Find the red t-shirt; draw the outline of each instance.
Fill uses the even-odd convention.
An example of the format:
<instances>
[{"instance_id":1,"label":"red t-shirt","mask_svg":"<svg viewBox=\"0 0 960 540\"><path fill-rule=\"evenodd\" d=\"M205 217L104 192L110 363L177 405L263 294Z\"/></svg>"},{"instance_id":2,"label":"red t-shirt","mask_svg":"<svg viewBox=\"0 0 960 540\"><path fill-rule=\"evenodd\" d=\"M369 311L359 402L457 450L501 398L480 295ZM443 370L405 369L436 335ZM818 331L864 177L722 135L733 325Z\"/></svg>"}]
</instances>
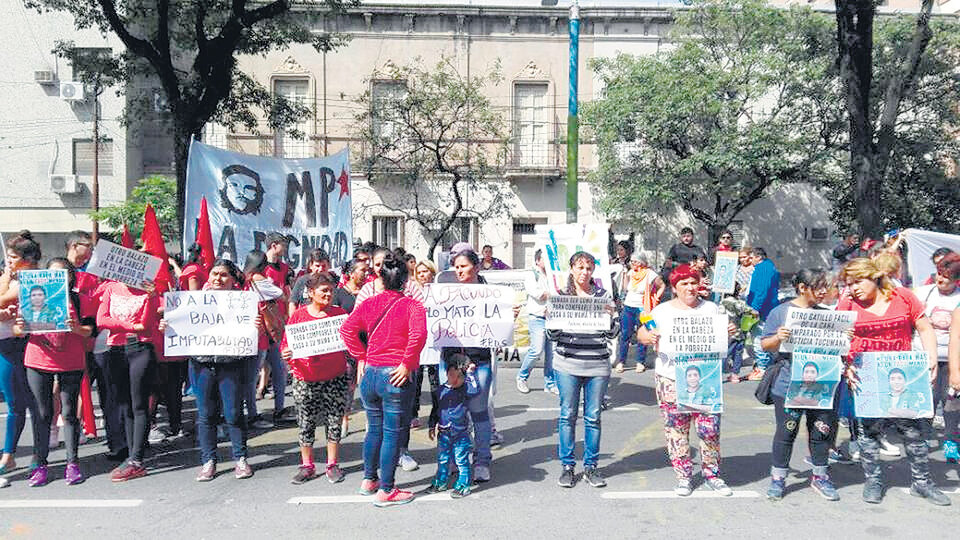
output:
<instances>
[{"instance_id":1,"label":"red t-shirt","mask_svg":"<svg viewBox=\"0 0 960 540\"><path fill-rule=\"evenodd\" d=\"M189 285L189 281L192 277L197 279L201 285L207 282L208 274L198 263L190 263L183 268L178 280L178 289L181 291L186 291L190 290Z\"/></svg>"},{"instance_id":2,"label":"red t-shirt","mask_svg":"<svg viewBox=\"0 0 960 540\"><path fill-rule=\"evenodd\" d=\"M881 315L871 313L862 308L848 296L841 298L837 307L838 311L855 311L857 315L850 352L851 358L859 352L910 351L915 321L923 316L923 304L909 289L898 287L891 293L890 302L885 313Z\"/></svg>"},{"instance_id":3,"label":"red t-shirt","mask_svg":"<svg viewBox=\"0 0 960 540\"><path fill-rule=\"evenodd\" d=\"M127 335L135 335L140 342L155 342L159 320L158 312L159 306L159 296L150 296L145 291L129 288L120 282L106 282L100 286L101 302L97 312L97 328L110 330L110 335L106 343L110 346L120 346L126 344ZM145 330L138 332L133 331L133 326L138 323L144 325Z\"/></svg>"},{"instance_id":4,"label":"red t-shirt","mask_svg":"<svg viewBox=\"0 0 960 540\"><path fill-rule=\"evenodd\" d=\"M293 376L300 380L311 382L327 381L339 376L347 371L347 363L345 353L341 351L327 354L312 356L308 358L292 359L288 361ZM309 313L307 305L296 310L287 321L287 325L318 320L323 318L348 314L345 310L338 306L331 305L324 310L324 317L315 317ZM281 345L281 351L287 348L287 337L285 333Z\"/></svg>"},{"instance_id":5,"label":"red t-shirt","mask_svg":"<svg viewBox=\"0 0 960 540\"><path fill-rule=\"evenodd\" d=\"M31 333L25 351L24 366L47 372L58 372L81 371L85 369L86 347L87 338L73 332L52 332L48 333ZM76 313L72 305L70 308L70 316L76 319Z\"/></svg>"},{"instance_id":6,"label":"red t-shirt","mask_svg":"<svg viewBox=\"0 0 960 540\"><path fill-rule=\"evenodd\" d=\"M284 289L288 286L288 282L291 272L289 265L286 263L281 261L276 263L268 263L265 268L263 274L274 282L280 288Z\"/></svg>"}]
</instances>

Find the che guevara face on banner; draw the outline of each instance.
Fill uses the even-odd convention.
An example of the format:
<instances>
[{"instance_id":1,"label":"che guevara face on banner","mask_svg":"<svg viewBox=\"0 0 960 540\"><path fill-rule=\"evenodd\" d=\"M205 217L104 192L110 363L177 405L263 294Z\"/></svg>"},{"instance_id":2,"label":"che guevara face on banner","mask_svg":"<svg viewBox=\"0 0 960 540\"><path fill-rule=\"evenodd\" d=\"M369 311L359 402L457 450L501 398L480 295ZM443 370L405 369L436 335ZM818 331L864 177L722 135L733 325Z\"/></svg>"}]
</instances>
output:
<instances>
[{"instance_id":1,"label":"che guevara face on banner","mask_svg":"<svg viewBox=\"0 0 960 540\"><path fill-rule=\"evenodd\" d=\"M264 199L264 190L258 173L242 165L231 165L223 169L222 176L222 182L220 190L220 202L221 206L231 212L238 214L258 214Z\"/></svg>"}]
</instances>

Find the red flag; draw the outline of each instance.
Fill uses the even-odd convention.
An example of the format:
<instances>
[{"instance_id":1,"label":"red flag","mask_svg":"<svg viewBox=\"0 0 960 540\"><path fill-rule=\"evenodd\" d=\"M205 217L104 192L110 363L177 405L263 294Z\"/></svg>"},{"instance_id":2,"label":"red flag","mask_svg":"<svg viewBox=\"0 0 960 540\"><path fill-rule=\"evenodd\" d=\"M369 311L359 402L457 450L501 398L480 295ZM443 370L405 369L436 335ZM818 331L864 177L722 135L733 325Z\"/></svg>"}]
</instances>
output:
<instances>
[{"instance_id":1,"label":"red flag","mask_svg":"<svg viewBox=\"0 0 960 540\"><path fill-rule=\"evenodd\" d=\"M168 257L162 235L153 206L147 203L144 219L144 225L141 237L144 252L148 253L161 259L162 263L155 281L158 293L174 290L172 278L169 270Z\"/></svg>"},{"instance_id":2,"label":"red flag","mask_svg":"<svg viewBox=\"0 0 960 540\"><path fill-rule=\"evenodd\" d=\"M201 199L200 214L196 234L196 242L201 246L201 263L205 272L209 272L212 268L215 258L215 254L206 199L205 197Z\"/></svg>"},{"instance_id":3,"label":"red flag","mask_svg":"<svg viewBox=\"0 0 960 540\"><path fill-rule=\"evenodd\" d=\"M132 236L128 227L126 223L124 223L123 230L121 238L121 244L124 248L134 249L134 242Z\"/></svg>"}]
</instances>

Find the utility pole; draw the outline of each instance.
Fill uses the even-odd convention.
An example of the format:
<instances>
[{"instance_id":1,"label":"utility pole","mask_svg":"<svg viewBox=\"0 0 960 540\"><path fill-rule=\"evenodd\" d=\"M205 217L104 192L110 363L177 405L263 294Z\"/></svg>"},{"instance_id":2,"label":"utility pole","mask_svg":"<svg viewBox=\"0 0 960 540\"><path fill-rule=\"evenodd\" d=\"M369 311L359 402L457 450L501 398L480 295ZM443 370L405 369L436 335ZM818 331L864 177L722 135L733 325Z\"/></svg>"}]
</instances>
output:
<instances>
[{"instance_id":1,"label":"utility pole","mask_svg":"<svg viewBox=\"0 0 960 540\"><path fill-rule=\"evenodd\" d=\"M579 141L578 118L578 73L579 63L578 58L580 18L578 0L574 0L570 9L569 24L569 89L567 135L567 152L566 211L567 223L576 223L578 219L578 149Z\"/></svg>"}]
</instances>

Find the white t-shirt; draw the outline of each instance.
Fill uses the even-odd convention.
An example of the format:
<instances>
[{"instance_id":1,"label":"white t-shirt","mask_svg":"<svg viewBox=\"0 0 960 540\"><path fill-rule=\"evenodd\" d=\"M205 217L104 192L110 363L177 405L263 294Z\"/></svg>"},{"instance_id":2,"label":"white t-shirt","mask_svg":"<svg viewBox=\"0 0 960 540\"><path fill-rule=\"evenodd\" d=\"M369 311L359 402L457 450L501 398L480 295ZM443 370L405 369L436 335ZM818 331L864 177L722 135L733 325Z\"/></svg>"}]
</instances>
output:
<instances>
[{"instance_id":1,"label":"white t-shirt","mask_svg":"<svg viewBox=\"0 0 960 540\"><path fill-rule=\"evenodd\" d=\"M654 282L658 276L656 272L648 268L643 268L638 272L630 271L628 275L626 286L626 294L624 300L624 305L629 307L640 308L644 307L643 301L645 293L652 288ZM635 280L635 276L640 276L636 279Z\"/></svg>"},{"instance_id":2,"label":"white t-shirt","mask_svg":"<svg viewBox=\"0 0 960 540\"><path fill-rule=\"evenodd\" d=\"M5 321L0 321L0 339L8 339L14 337L13 328L15 324L15 317ZM19 282L16 280L11 280L9 286L9 290L19 295Z\"/></svg>"},{"instance_id":3,"label":"white t-shirt","mask_svg":"<svg viewBox=\"0 0 960 540\"><path fill-rule=\"evenodd\" d=\"M955 289L952 294L945 296L940 293L938 287L934 284L920 287L914 290L916 295L924 306L924 314L930 321L935 331L937 339L938 357L940 362L947 362L949 338L949 330L953 311L960 306L960 288ZM915 349L922 349L918 335L914 334L913 345Z\"/></svg>"},{"instance_id":4,"label":"white t-shirt","mask_svg":"<svg viewBox=\"0 0 960 540\"><path fill-rule=\"evenodd\" d=\"M547 287L548 283L547 279L542 273L537 270L532 270L525 279L525 288L527 295L526 309L529 314L538 317L545 317L547 300L540 301L540 297L545 293L548 293Z\"/></svg>"},{"instance_id":5,"label":"white t-shirt","mask_svg":"<svg viewBox=\"0 0 960 540\"><path fill-rule=\"evenodd\" d=\"M651 314L658 328L662 328L667 324L666 321L671 320L677 316L696 314L703 315L709 315L725 313L722 309L712 302L708 301L703 301L696 308L688 309L679 309L670 304L672 302L665 302L659 305L652 310ZM657 350L656 365L655 371L657 375L674 381L676 376L675 370L676 366L674 358Z\"/></svg>"}]
</instances>

